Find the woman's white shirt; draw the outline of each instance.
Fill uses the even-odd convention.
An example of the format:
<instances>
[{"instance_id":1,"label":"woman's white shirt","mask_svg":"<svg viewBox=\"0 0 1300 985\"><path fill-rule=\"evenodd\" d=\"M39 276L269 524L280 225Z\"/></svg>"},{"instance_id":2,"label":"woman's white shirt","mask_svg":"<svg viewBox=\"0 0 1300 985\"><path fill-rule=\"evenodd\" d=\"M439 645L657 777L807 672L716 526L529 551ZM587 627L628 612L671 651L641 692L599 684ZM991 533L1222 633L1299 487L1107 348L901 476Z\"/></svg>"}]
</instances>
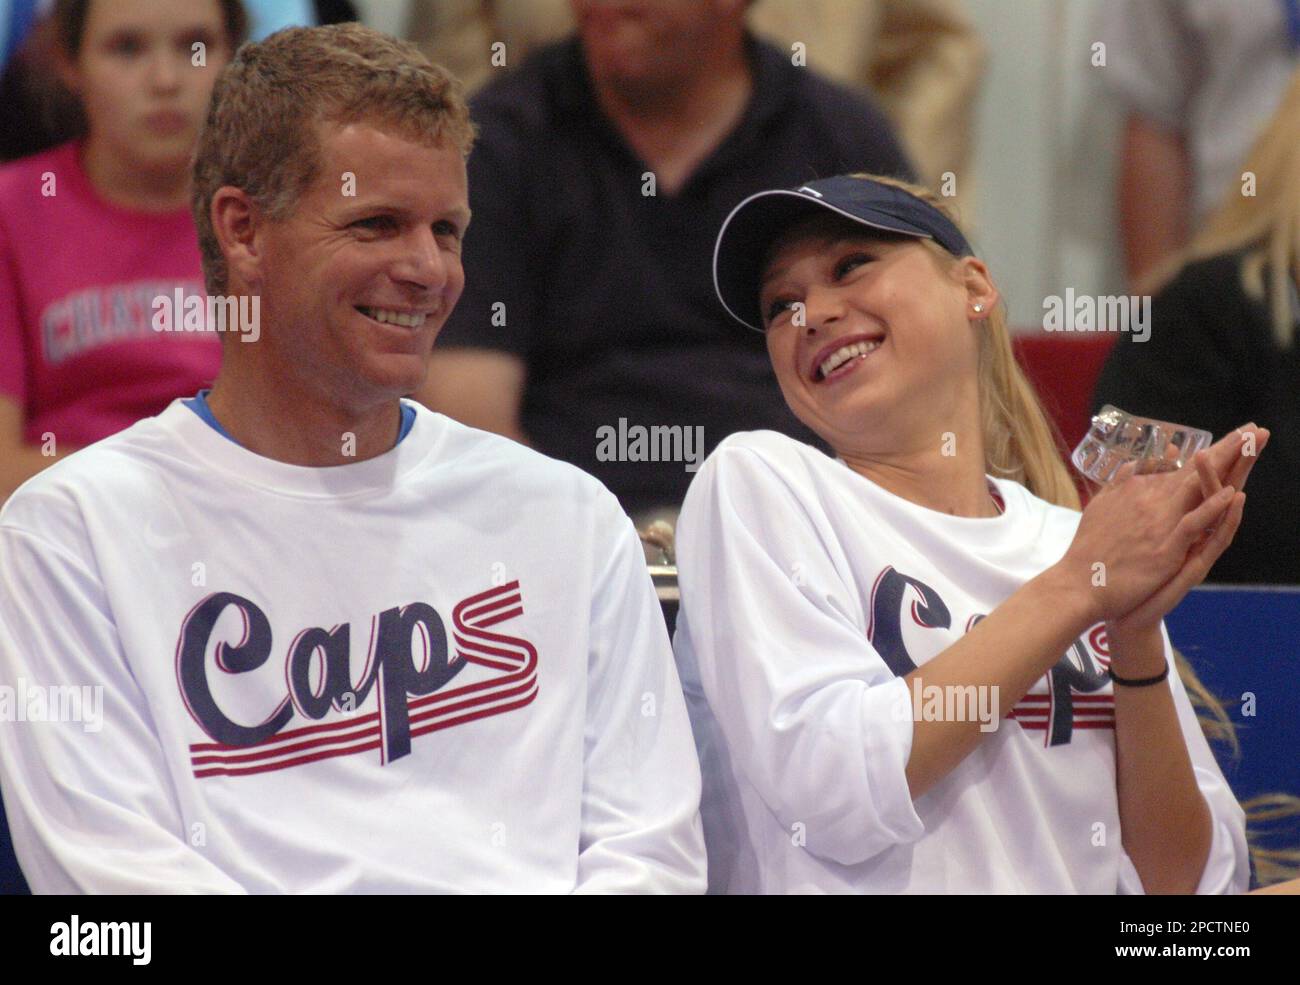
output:
<instances>
[{"instance_id":1,"label":"woman's white shirt","mask_svg":"<svg viewBox=\"0 0 1300 985\"><path fill-rule=\"evenodd\" d=\"M676 531L681 603L674 646L705 775L704 818L712 892L1141 893L1137 873L1121 847L1116 781L1114 707L1103 625L1091 626L1015 707L1001 707L995 693L912 691L902 676L950 646L978 620L1065 554L1080 514L1042 501L1016 482L989 477L1006 505L1000 517L968 518L938 513L891 494L819 450L771 431L730 435L701 467L684 504ZM1199 785L1213 814L1215 835L1198 892L1242 892L1250 881L1243 815L1203 736L1175 672L1169 679ZM973 753L932 789L913 803L905 776L915 717L975 716L989 733Z\"/></svg>"}]
</instances>

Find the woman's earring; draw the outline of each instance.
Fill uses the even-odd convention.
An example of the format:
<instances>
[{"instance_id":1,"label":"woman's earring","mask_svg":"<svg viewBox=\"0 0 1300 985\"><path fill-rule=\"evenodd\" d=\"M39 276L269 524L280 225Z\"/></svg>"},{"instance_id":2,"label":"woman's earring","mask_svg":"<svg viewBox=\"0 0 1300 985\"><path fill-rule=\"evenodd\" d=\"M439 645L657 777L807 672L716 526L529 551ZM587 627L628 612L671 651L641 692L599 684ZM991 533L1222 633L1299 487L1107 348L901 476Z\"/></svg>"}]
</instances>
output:
<instances>
[{"instance_id":1,"label":"woman's earring","mask_svg":"<svg viewBox=\"0 0 1300 985\"><path fill-rule=\"evenodd\" d=\"M982 312L983 308L982 304L977 303L973 307L974 312L978 314Z\"/></svg>"}]
</instances>

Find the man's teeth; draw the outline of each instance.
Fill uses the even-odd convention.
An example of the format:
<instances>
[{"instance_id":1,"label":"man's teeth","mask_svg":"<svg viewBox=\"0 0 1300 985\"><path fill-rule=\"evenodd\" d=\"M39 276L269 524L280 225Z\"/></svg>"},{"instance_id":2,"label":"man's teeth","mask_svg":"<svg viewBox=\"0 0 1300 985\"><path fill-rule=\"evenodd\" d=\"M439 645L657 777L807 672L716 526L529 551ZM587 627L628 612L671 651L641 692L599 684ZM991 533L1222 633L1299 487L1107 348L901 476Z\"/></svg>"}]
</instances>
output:
<instances>
[{"instance_id":1,"label":"man's teeth","mask_svg":"<svg viewBox=\"0 0 1300 985\"><path fill-rule=\"evenodd\" d=\"M820 364L819 371L822 377L826 377L837 368L851 359L871 352L882 343L878 340L872 341L863 341L844 346L834 352Z\"/></svg>"},{"instance_id":2,"label":"man's teeth","mask_svg":"<svg viewBox=\"0 0 1300 985\"><path fill-rule=\"evenodd\" d=\"M390 323L405 327L416 328L422 326L426 319L425 313L417 313L411 314L381 309L360 307L361 312L379 323Z\"/></svg>"}]
</instances>

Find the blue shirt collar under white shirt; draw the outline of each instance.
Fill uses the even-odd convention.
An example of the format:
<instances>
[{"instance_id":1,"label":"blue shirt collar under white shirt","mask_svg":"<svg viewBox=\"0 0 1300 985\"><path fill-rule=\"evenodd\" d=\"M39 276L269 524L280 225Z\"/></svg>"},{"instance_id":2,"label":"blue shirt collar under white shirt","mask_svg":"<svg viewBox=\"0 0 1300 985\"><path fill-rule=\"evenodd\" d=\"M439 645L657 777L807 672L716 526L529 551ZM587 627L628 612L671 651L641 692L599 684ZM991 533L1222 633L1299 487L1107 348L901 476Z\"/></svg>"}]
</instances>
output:
<instances>
[{"instance_id":1,"label":"blue shirt collar under white shirt","mask_svg":"<svg viewBox=\"0 0 1300 985\"><path fill-rule=\"evenodd\" d=\"M187 407L219 434L237 445L239 444L220 423L211 410L206 400L211 388L200 390L194 397L183 400L183 404ZM401 419L398 438L396 443L400 443L410 432L416 420L416 410L411 404L401 402Z\"/></svg>"}]
</instances>

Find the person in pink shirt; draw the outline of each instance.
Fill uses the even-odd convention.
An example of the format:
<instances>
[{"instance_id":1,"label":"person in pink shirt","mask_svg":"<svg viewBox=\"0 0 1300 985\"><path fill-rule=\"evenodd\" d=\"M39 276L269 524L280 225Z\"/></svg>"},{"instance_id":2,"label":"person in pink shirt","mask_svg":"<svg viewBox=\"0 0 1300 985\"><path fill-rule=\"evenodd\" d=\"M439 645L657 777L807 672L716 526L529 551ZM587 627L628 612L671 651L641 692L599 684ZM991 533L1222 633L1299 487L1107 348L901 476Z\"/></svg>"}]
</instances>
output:
<instances>
[{"instance_id":1,"label":"person in pink shirt","mask_svg":"<svg viewBox=\"0 0 1300 985\"><path fill-rule=\"evenodd\" d=\"M215 377L220 365L220 339L212 332L156 331L154 298L204 294L196 232L190 210L190 159L215 78L247 33L247 17L240 0L112 0L57 0L52 13L58 75L77 103L84 125L72 141L0 168L0 504L24 481L60 457L157 413L178 396L191 395Z\"/></svg>"}]
</instances>

